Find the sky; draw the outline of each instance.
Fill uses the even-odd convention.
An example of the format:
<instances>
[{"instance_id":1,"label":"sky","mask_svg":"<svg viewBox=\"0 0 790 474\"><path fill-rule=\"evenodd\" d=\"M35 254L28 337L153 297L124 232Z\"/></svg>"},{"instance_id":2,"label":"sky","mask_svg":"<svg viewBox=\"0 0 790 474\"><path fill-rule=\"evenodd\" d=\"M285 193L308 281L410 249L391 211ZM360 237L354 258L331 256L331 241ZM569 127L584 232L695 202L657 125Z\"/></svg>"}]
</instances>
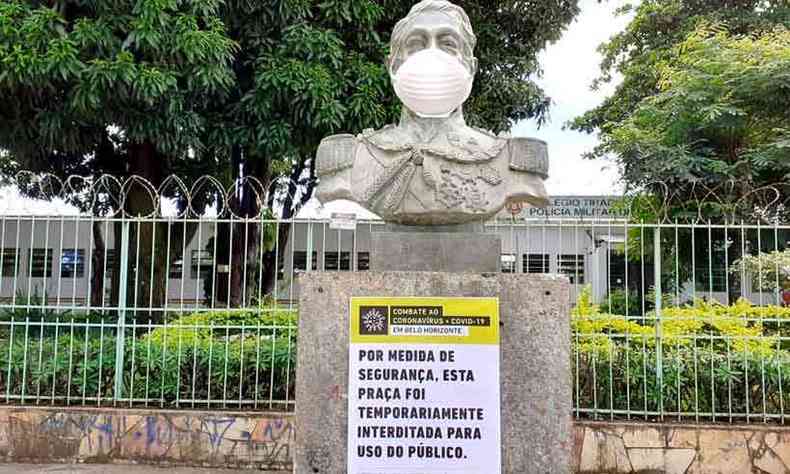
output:
<instances>
[{"instance_id":1,"label":"sky","mask_svg":"<svg viewBox=\"0 0 790 474\"><path fill-rule=\"evenodd\" d=\"M562 129L565 123L597 105L613 91L614 84L609 84L596 91L590 89L591 82L598 76L601 57L596 50L599 45L627 25L629 17L616 17L614 13L624 0L612 0L600 3L596 0L581 0L582 11L568 28L559 41L548 46L539 56L544 75L537 80L553 101L549 122L538 128L534 119L517 123L511 132L512 136L526 136L542 139L549 144L550 175L546 183L549 196L572 195L612 195L621 192L618 171L612 162L604 160L587 160L582 158L583 153L594 148L598 141L596 136ZM19 197L13 189L0 188L0 214L16 214L22 212L32 212L36 214L62 214L76 211L60 203L32 203ZM361 219L372 216L351 202L335 202L320 208L314 199L299 216L306 217L328 216L332 212L356 212Z\"/></svg>"},{"instance_id":2,"label":"sky","mask_svg":"<svg viewBox=\"0 0 790 474\"><path fill-rule=\"evenodd\" d=\"M616 81L595 91L590 90L590 86L599 73L600 55L596 48L627 25L629 17L618 17L613 13L624 2L620 1L599 2L595 0L581 0L582 12L557 43L551 45L540 54L540 61L545 74L537 81L554 101L550 111L550 121L538 129L535 120L523 121L515 125L511 133L515 136L528 136L542 139L549 144L549 178L546 183L548 194L552 196L563 195L598 195L617 194L622 191L616 167L612 161L589 160L582 158L583 153L592 150L598 142L597 136L562 129L565 123L600 104L613 91Z\"/></svg>"}]
</instances>

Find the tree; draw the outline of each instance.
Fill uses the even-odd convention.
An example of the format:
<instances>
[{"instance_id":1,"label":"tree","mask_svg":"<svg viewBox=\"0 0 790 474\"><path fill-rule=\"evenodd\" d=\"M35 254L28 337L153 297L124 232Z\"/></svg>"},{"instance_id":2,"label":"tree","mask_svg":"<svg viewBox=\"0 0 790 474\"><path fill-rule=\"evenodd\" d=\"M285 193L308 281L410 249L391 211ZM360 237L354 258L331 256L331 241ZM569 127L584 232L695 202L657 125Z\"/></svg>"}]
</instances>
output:
<instances>
[{"instance_id":1,"label":"tree","mask_svg":"<svg viewBox=\"0 0 790 474\"><path fill-rule=\"evenodd\" d=\"M709 214L727 218L747 218L766 217L765 208L778 198L783 199L790 195L786 184L790 176L790 91L786 88L790 81L790 31L783 27L755 36L733 36L722 24L699 27L677 46L673 60L659 68L659 92L642 100L629 115L603 134L601 147L616 155L626 181L634 186L648 187L657 182L663 183L682 200L696 198L684 204L677 202L675 212L686 210L694 215L701 204ZM760 189L772 185L770 190Z\"/></svg>"},{"instance_id":2,"label":"tree","mask_svg":"<svg viewBox=\"0 0 790 474\"><path fill-rule=\"evenodd\" d=\"M574 120L570 125L575 129L591 133L597 131L605 134L611 126L626 117L643 98L658 92L659 66L672 58L674 48L702 22L709 24L722 23L728 25L730 32L735 35L757 33L771 30L777 25L787 25L790 21L790 6L783 0L645 0L637 3L627 3L618 10L619 15L633 14L633 18L624 31L618 32L607 42L600 45L599 50L603 57L600 67L601 74L592 84L593 90L621 75L622 80L617 86L614 93L600 105Z\"/></svg>"},{"instance_id":3,"label":"tree","mask_svg":"<svg viewBox=\"0 0 790 474\"><path fill-rule=\"evenodd\" d=\"M304 0L185 0L96 0L91 2L10 0L0 5L0 149L8 150L12 161L3 168L53 172L59 176L140 175L157 188L171 172L191 177L210 173L230 188L239 172L258 181L241 181L247 195L269 191L267 201L229 202L234 214L243 218L260 217L262 205L284 220L292 217L310 197L315 183L313 155L322 137L339 131L356 132L397 120L399 112L384 64L390 31L414 3L410 0L331 0L317 3ZM510 0L469 0L458 3L468 11L479 37L480 69L467 111L470 123L499 131L507 130L514 121L527 118L545 119L550 100L532 79L539 70L536 54L550 41L556 40L578 12L578 1L514 2ZM245 236L244 242L223 240L215 259L234 268L250 268L250 279L238 274L221 300L236 305L244 291L241 281L265 288L272 284L275 264L273 251L256 260L263 230L253 221L243 221L236 230L224 225L222 235ZM160 269L170 264L153 256L169 235L192 235L177 229L159 232L152 226L142 226L142 248L154 249L144 261ZM125 212L136 215L160 215L143 188L134 190ZM165 274L157 269L153 279L139 283L150 290ZM279 241L288 239L289 225L279 227ZM256 267L263 264L265 284L258 283ZM177 189L169 196L183 202Z\"/></svg>"},{"instance_id":4,"label":"tree","mask_svg":"<svg viewBox=\"0 0 790 474\"><path fill-rule=\"evenodd\" d=\"M12 0L0 5L0 146L8 151L21 167L33 171L53 171L57 174L91 175L100 172L139 174L155 182L158 176L175 168L175 157L186 157L190 151L203 148L200 133L204 125L203 108L227 91L233 83L231 62L237 47L229 37L219 16L220 1L183 2L151 0L134 2L49 2Z\"/></svg>"},{"instance_id":5,"label":"tree","mask_svg":"<svg viewBox=\"0 0 790 474\"><path fill-rule=\"evenodd\" d=\"M772 68L780 66L783 59L774 54L770 61L761 62L759 71L750 70L748 54L770 49L763 40L736 42L741 35L771 38L777 26L790 25L790 5L785 1L759 0L647 0L636 6L628 5L621 11L634 13L634 18L625 30L600 47L604 59L601 65L602 75L592 86L597 87L619 74L623 78L614 93L599 106L569 124L574 129L600 134L601 144L588 155L593 159L615 154L623 165L624 181L632 189L641 189L660 180L668 185L681 204L701 200L715 204L702 185L717 189L733 201L749 197L750 191L781 179L782 173L764 173L765 165L749 170L746 182L742 182L743 162L747 155L756 160L767 159L765 152L754 149L772 138L751 136L782 117L775 109L788 94L777 80L759 86L734 77L748 70L750 78L770 79ZM654 121L660 120L657 108L663 110L663 123L654 122L661 128L649 132L647 122L652 107ZM683 118L668 120L671 106L686 109ZM638 121L642 130L652 133L637 137L626 135ZM648 151L641 139L664 146L663 151L653 147ZM725 182L735 177L738 181L736 188L725 189ZM691 108L705 106L707 114L693 114ZM724 130L735 116L737 130ZM715 56L701 64L694 64L695 59L703 59L708 54ZM731 41L718 35L726 30ZM660 194L662 190L654 185L650 190ZM727 99L729 93L737 94L737 99ZM723 80L718 67L729 77ZM766 111L761 110L762 103L770 106ZM630 148L625 140L636 140ZM682 96L688 92L698 96Z\"/></svg>"},{"instance_id":6,"label":"tree","mask_svg":"<svg viewBox=\"0 0 790 474\"><path fill-rule=\"evenodd\" d=\"M238 148L256 177L302 176L321 138L338 130L355 131L397 120L398 110L383 63L391 29L413 4L412 0L347 0L316 3L300 0L274 0L261 2L206 0L134 0L75 3L67 1L13 0L1 4L0 15L1 106L0 148L9 150L21 168L84 175L92 172L137 173L155 182L156 175L189 171L236 173L228 166L233 146ZM499 131L507 130L515 119L544 118L550 101L530 77L539 71L536 54L550 41L556 40L578 12L577 1L524 2L471 0L458 3L469 12L479 37L480 72L467 110L471 123Z\"/></svg>"},{"instance_id":7,"label":"tree","mask_svg":"<svg viewBox=\"0 0 790 474\"><path fill-rule=\"evenodd\" d=\"M683 219L701 223L757 219L770 223L789 214L782 203L790 194L790 91L790 31L780 26L762 34L734 36L723 25L701 25L674 49L674 58L659 67L659 92L641 100L632 112L602 135L601 147L616 156L627 183L649 194L630 200L631 215L646 222ZM785 248L786 230L768 226L761 232L759 227L739 230L699 226L661 233L664 287L675 290L689 281L705 292L714 287L713 268L718 271L716 282L729 290L733 301L742 287L735 274L725 272L746 254ZM634 247L653 248L653 235L632 232L628 239ZM631 251L631 258L642 259L638 252Z\"/></svg>"},{"instance_id":8,"label":"tree","mask_svg":"<svg viewBox=\"0 0 790 474\"><path fill-rule=\"evenodd\" d=\"M231 40L219 15L220 1L178 2L167 0L75 2L51 2L11 0L0 5L0 147L8 151L15 165L34 172L50 172L60 176L77 175L95 178L105 173L123 176L140 175L157 188L169 172L178 170L192 160L184 158L203 148L200 133L205 123L205 106L228 92L234 80L231 63L238 46ZM155 238L157 225L148 223L132 227L132 241L141 243L130 247L131 257L144 272L130 295L138 295L137 306L162 305L165 285L156 284L166 278L163 245L165 231ZM159 210L143 185L128 189L123 211L132 215L158 215ZM103 210L91 208L97 201L75 189L71 202L95 214ZM95 228L97 258L102 258L105 242ZM180 223L173 228L173 237L190 235L179 231Z\"/></svg>"}]
</instances>

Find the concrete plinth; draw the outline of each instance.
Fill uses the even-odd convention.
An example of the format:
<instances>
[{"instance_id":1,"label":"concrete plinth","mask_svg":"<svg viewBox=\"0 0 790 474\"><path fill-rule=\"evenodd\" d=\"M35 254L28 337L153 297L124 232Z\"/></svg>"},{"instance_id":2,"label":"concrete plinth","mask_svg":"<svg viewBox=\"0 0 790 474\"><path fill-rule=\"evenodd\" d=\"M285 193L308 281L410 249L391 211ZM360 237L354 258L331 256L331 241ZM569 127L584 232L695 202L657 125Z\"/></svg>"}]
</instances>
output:
<instances>
[{"instance_id":1,"label":"concrete plinth","mask_svg":"<svg viewBox=\"0 0 790 474\"><path fill-rule=\"evenodd\" d=\"M571 426L572 396L570 365L569 286L564 278L544 275L407 272L374 272L340 273L313 272L299 276L301 284L296 406L297 437L294 462L296 474L343 474L347 472L347 400L349 333L349 305L351 297L499 297L501 322L502 472L508 474L554 473L563 474L571 472L572 440Z\"/></svg>"},{"instance_id":2,"label":"concrete plinth","mask_svg":"<svg viewBox=\"0 0 790 474\"><path fill-rule=\"evenodd\" d=\"M375 271L418 271L482 273L491 272L498 273L501 268L500 254L501 250L501 239L498 235L463 232L434 232L430 233L409 231L410 232L375 232L371 234L371 251L370 270Z\"/></svg>"}]
</instances>

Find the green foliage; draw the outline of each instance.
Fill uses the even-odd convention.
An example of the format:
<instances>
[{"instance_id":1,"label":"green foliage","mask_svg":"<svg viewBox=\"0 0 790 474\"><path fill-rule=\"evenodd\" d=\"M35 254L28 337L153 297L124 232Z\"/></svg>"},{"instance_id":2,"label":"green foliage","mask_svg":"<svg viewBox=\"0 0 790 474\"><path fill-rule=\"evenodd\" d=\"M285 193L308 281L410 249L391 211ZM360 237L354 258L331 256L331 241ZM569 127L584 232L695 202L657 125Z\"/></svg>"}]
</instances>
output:
<instances>
[{"instance_id":1,"label":"green foliage","mask_svg":"<svg viewBox=\"0 0 790 474\"><path fill-rule=\"evenodd\" d=\"M773 291L790 289L790 250L766 252L757 255L748 255L735 262L735 266L729 271L736 276L747 275L751 276L753 288L765 291Z\"/></svg>"},{"instance_id":2,"label":"green foliage","mask_svg":"<svg viewBox=\"0 0 790 474\"><path fill-rule=\"evenodd\" d=\"M171 341L181 340L190 343L194 341L203 342L211 339L215 333L221 333L226 332L230 335L240 334L244 328L251 328L246 331L264 327L263 334L284 337L295 338L296 334L292 328L296 325L297 315L296 311L269 307L256 310L238 311L217 311L199 312L178 318L152 331L147 337L161 344L166 338Z\"/></svg>"},{"instance_id":3,"label":"green foliage","mask_svg":"<svg viewBox=\"0 0 790 474\"><path fill-rule=\"evenodd\" d=\"M658 321L653 310L642 316L634 317L602 312L600 307L589 302L589 287L582 292L573 311L573 327L584 341L589 336L595 347L605 353L621 342L611 338L612 335L627 336L640 346L643 338L650 344L655 344L655 332L660 329L664 344L669 346L693 344L699 335L714 336L721 346L723 340L731 340L730 351L769 355L777 351L777 336L786 336L790 329L790 308L775 306L754 306L743 298L729 306L698 299L691 305L666 307L662 309L661 317ZM769 325L762 320L769 320Z\"/></svg>"},{"instance_id":4,"label":"green foliage","mask_svg":"<svg viewBox=\"0 0 790 474\"><path fill-rule=\"evenodd\" d=\"M611 97L573 122L573 128L590 132L597 130L605 134L614 126L632 113L641 100L657 92L660 78L660 66L672 58L674 48L701 23L726 23L733 35L745 35L773 30L776 25L788 25L790 21L790 7L785 0L748 0L733 2L726 0L645 0L638 2L628 2L619 9L620 15L633 15L632 19L624 30L612 36L610 40L598 47L603 59L600 66L601 74L592 84L595 89L619 76L622 80Z\"/></svg>"},{"instance_id":5,"label":"green foliage","mask_svg":"<svg viewBox=\"0 0 790 474\"><path fill-rule=\"evenodd\" d=\"M632 115L613 128L604 140L604 145L617 155L630 182L636 184L647 184L647 179L689 187L702 184L723 194L746 197L762 185L780 183L790 176L790 162L786 159L790 145L790 118L787 114L790 98L785 89L790 77L790 31L781 28L758 37L733 37L719 27L700 27L678 46L677 59L661 69L660 92L642 101ZM728 209L726 200L715 210L717 214L747 216L738 213L739 209ZM737 183L730 189L718 188L736 179ZM753 200L742 211L754 212Z\"/></svg>"},{"instance_id":6,"label":"green foliage","mask_svg":"<svg viewBox=\"0 0 790 474\"><path fill-rule=\"evenodd\" d=\"M682 212L727 218L746 218L755 216L755 209L777 198L758 191L761 187L785 182L790 171L787 158L790 123L787 113L790 97L786 89L790 67L790 36L786 29L790 24L790 5L783 1L724 2L720 0L693 2L674 0L651 0L625 8L635 16L626 29L601 47L604 58L601 77L596 85L609 81L616 73L624 78L613 95L600 106L573 121L572 128L600 132L601 144L590 156L615 155L621 167L625 181L632 189L643 189L672 198L669 204ZM788 191L780 184L780 200L788 197Z\"/></svg>"},{"instance_id":7,"label":"green foliage","mask_svg":"<svg viewBox=\"0 0 790 474\"><path fill-rule=\"evenodd\" d=\"M130 390L144 386L146 379L151 379L149 365L153 365L153 372L160 380L160 390L168 400L195 396L208 398L214 389L214 398L237 399L241 398L252 399L256 390L260 392L259 398L267 398L269 389L282 399L291 387L286 382L293 383L296 352L296 312L274 308L266 311L217 311L196 313L182 317L154 330L140 339L136 365L146 367L146 372L129 370L128 385ZM274 385L268 386L270 379Z\"/></svg>"},{"instance_id":8,"label":"green foliage","mask_svg":"<svg viewBox=\"0 0 790 474\"><path fill-rule=\"evenodd\" d=\"M163 327L152 328L145 324L127 326L123 370L123 396L137 400L148 400L169 407L184 400L210 400L219 407L217 400L239 401L268 400L270 392L275 399L292 398L296 351L295 313L282 310L274 310L268 313L246 312L207 312L184 316ZM41 335L39 324L15 324L13 333L4 333L1 339L6 350L0 351L0 382L12 396L24 396L29 403L37 397L57 397L56 402L80 403L84 397L91 405L101 398L105 403L113 397L116 356L116 332L114 323L86 325L78 322L61 324L56 332L49 328Z\"/></svg>"},{"instance_id":9,"label":"green foliage","mask_svg":"<svg viewBox=\"0 0 790 474\"><path fill-rule=\"evenodd\" d=\"M782 342L790 333L790 308L773 306L757 307L742 299L729 306L701 301L687 306L663 308L661 321L657 321L654 312L640 318L602 312L600 307L591 303L589 288L581 293L572 317L574 360L574 379L579 381L575 400L581 408L597 408L601 410L642 410L693 413L726 412L729 406L735 412L756 412L779 413L789 400L790 379L784 376L790 368L790 350ZM659 332L661 344L656 344Z\"/></svg>"},{"instance_id":10,"label":"green foliage","mask_svg":"<svg viewBox=\"0 0 790 474\"><path fill-rule=\"evenodd\" d=\"M602 306L606 313L623 315L628 316L638 316L642 314L642 300L637 292L620 289L611 290L603 300Z\"/></svg>"},{"instance_id":11,"label":"green foliage","mask_svg":"<svg viewBox=\"0 0 790 474\"><path fill-rule=\"evenodd\" d=\"M4 350L0 352L0 362L5 368L0 375L1 381L11 395L31 397L27 401L33 401L37 396L46 397L63 397L59 402L64 403L69 399L77 399L83 397L106 397L112 394L115 359L115 337L109 329L102 335L100 330L90 330L86 340L84 329L60 327L57 335L47 330L46 338L33 337L38 331L35 325L30 327L28 338L25 337L25 327L16 326L12 342L7 334L3 339Z\"/></svg>"},{"instance_id":12,"label":"green foliage","mask_svg":"<svg viewBox=\"0 0 790 474\"><path fill-rule=\"evenodd\" d=\"M751 413L753 418L760 414L781 414L790 400L790 381L786 376L790 361L786 356L766 358L753 355L730 357L725 353L690 347L663 354L661 366L656 348L647 347L643 350L617 351L612 359L584 355L580 356L578 365L574 365L574 379L578 381L578 389L574 391L574 405L586 410L582 416L598 419L610 419L610 410L616 410L613 416L619 419L659 420L657 413L663 412L668 420L695 419L698 413L702 419L713 421L712 412L718 413L714 420L725 421L729 413L740 414ZM736 415L737 420L745 417Z\"/></svg>"},{"instance_id":13,"label":"green foliage","mask_svg":"<svg viewBox=\"0 0 790 474\"><path fill-rule=\"evenodd\" d=\"M39 295L37 291L27 294L25 292L18 290L15 295L14 299L15 303L15 307L4 307L0 308L0 321L9 321L14 320L18 322L27 319L34 320L43 320L52 321L58 318L65 320L72 316L71 311L58 311L47 307L47 304L44 296ZM26 306L24 309L18 306Z\"/></svg>"},{"instance_id":14,"label":"green foliage","mask_svg":"<svg viewBox=\"0 0 790 474\"><path fill-rule=\"evenodd\" d=\"M107 136L107 126L118 127L122 143L153 142L164 154L179 155L200 147L199 132L203 127L203 105L227 92L235 80L230 66L238 47L228 35L219 15L220 2L189 2L159 1L63 3L53 9L34 1L10 0L0 4L0 123L0 147L10 150L16 159L35 162L55 153L65 162L54 169L79 166L78 161L96 150Z\"/></svg>"}]
</instances>

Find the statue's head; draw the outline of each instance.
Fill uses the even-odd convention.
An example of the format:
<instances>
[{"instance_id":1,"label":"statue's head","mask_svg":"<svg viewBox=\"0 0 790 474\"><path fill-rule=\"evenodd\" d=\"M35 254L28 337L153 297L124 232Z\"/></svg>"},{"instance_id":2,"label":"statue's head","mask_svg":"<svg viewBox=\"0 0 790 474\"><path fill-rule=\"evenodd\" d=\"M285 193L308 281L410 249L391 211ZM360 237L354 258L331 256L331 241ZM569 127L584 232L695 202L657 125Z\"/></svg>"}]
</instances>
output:
<instances>
[{"instance_id":1,"label":"statue's head","mask_svg":"<svg viewBox=\"0 0 790 474\"><path fill-rule=\"evenodd\" d=\"M468 16L462 8L446 0L424 0L412 7L408 15L397 23L392 33L388 66L396 92L406 106L421 115L432 116L445 116L460 106L468 97L478 63L474 53L477 40ZM446 111L452 102L459 102L452 105L452 110ZM450 96L456 99L447 101Z\"/></svg>"}]
</instances>

